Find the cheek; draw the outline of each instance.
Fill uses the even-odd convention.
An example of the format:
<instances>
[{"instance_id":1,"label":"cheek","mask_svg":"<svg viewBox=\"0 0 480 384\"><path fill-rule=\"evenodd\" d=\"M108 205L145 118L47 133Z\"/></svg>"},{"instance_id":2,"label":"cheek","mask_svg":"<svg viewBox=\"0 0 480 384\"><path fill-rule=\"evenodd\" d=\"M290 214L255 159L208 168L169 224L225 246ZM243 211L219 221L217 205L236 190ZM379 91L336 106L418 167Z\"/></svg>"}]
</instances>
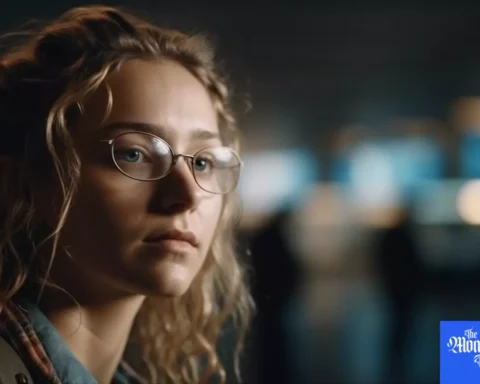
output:
<instances>
[{"instance_id":1,"label":"cheek","mask_svg":"<svg viewBox=\"0 0 480 384\"><path fill-rule=\"evenodd\" d=\"M223 197L214 195L206 200L199 210L199 225L204 233L208 233L209 241L211 241L219 223L223 208Z\"/></svg>"},{"instance_id":2,"label":"cheek","mask_svg":"<svg viewBox=\"0 0 480 384\"><path fill-rule=\"evenodd\" d=\"M66 239L72 246L80 248L85 253L86 247L93 248L88 250L90 254L97 254L101 251L113 250L112 248L124 248L124 244L128 244L139 236L149 192L144 188L140 188L137 182L124 177L120 178L102 172L96 173L90 173L86 171L81 181L78 192L65 229Z\"/></svg>"},{"instance_id":3,"label":"cheek","mask_svg":"<svg viewBox=\"0 0 480 384\"><path fill-rule=\"evenodd\" d=\"M203 260L207 255L211 247L220 219L222 213L223 201L222 196L214 195L205 199L191 217L190 228L199 238L201 243L201 247L200 249Z\"/></svg>"}]
</instances>

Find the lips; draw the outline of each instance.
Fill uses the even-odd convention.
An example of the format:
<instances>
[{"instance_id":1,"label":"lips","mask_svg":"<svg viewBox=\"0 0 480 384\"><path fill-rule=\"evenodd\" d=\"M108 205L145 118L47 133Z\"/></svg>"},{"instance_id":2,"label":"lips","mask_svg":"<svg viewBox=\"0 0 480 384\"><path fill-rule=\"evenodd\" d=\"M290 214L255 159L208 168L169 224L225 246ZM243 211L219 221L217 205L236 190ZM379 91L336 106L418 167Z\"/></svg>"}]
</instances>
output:
<instances>
[{"instance_id":1,"label":"lips","mask_svg":"<svg viewBox=\"0 0 480 384\"><path fill-rule=\"evenodd\" d=\"M147 237L145 240L146 243L153 243L153 244L167 241L178 242L184 242L189 244L193 247L198 247L198 241L194 233L190 231L183 231L174 229L159 233L155 233Z\"/></svg>"}]
</instances>

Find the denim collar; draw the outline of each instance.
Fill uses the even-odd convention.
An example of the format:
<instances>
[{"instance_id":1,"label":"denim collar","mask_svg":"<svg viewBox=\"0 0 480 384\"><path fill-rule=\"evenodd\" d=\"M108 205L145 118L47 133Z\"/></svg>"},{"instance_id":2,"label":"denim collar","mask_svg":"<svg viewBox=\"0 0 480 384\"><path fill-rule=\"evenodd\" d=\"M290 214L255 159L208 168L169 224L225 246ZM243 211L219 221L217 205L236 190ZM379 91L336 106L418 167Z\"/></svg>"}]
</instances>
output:
<instances>
[{"instance_id":1,"label":"denim collar","mask_svg":"<svg viewBox=\"0 0 480 384\"><path fill-rule=\"evenodd\" d=\"M97 380L87 370L76 358L67 346L55 328L38 306L28 299L22 297L18 302L27 312L33 328L53 365L61 383L70 384L98 384ZM119 384L129 384L129 380L120 366L113 379L112 383Z\"/></svg>"}]
</instances>

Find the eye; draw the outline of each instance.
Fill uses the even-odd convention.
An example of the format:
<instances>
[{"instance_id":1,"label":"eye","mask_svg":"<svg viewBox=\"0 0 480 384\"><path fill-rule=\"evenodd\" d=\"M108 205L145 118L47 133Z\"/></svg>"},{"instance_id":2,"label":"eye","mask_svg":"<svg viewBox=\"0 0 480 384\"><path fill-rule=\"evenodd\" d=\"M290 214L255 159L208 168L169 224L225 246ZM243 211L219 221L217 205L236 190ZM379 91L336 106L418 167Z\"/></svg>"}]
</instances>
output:
<instances>
[{"instance_id":1,"label":"eye","mask_svg":"<svg viewBox=\"0 0 480 384\"><path fill-rule=\"evenodd\" d=\"M214 166L213 161L210 159L204 157L202 158L198 158L194 160L193 167L194 171L199 172L207 172L211 171Z\"/></svg>"},{"instance_id":2,"label":"eye","mask_svg":"<svg viewBox=\"0 0 480 384\"><path fill-rule=\"evenodd\" d=\"M134 163L139 162L145 159L145 157L142 152L141 150L134 148L124 148L126 149L121 149L117 150L115 154L115 158L119 161L122 161L130 163Z\"/></svg>"}]
</instances>

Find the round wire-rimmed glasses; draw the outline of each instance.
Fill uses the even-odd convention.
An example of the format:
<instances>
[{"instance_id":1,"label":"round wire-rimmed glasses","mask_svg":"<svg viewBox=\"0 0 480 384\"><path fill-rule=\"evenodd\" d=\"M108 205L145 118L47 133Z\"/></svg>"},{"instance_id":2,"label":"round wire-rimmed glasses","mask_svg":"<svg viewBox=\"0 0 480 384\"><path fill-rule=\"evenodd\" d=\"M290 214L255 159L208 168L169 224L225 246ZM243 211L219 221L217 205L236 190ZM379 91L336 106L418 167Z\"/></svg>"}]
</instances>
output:
<instances>
[{"instance_id":1,"label":"round wire-rimmed glasses","mask_svg":"<svg viewBox=\"0 0 480 384\"><path fill-rule=\"evenodd\" d=\"M153 181L161 179L167 176L178 161L179 158L183 158L189 163L189 167L198 186L204 191L215 194L227 194L236 188L243 164L238 154L229 147L220 146L205 148L198 151L193 155L176 154L167 142L155 135L144 132L126 132L112 139L100 141L110 144L112 160L119 171L127 177L141 181Z\"/></svg>"}]
</instances>

